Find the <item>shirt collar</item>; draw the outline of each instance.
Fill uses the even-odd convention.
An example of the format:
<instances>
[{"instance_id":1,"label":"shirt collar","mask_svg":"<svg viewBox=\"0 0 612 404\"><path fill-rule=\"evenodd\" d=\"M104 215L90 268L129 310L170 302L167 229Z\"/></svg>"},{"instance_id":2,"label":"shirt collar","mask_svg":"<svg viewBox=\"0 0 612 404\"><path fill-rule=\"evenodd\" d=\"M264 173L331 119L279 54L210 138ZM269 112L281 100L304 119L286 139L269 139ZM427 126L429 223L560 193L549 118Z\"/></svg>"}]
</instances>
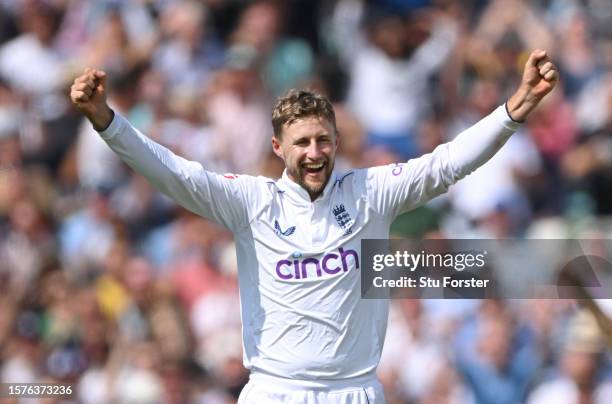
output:
<instances>
[{"instance_id":1,"label":"shirt collar","mask_svg":"<svg viewBox=\"0 0 612 404\"><path fill-rule=\"evenodd\" d=\"M283 190L298 199L310 203L314 201L311 201L310 196L306 190L300 185L292 180L288 177L287 170L285 169L279 182ZM335 170L333 170L325 187L322 193L318 197L315 201L317 201L325 199L329 196L334 185L336 181L337 176Z\"/></svg>"}]
</instances>

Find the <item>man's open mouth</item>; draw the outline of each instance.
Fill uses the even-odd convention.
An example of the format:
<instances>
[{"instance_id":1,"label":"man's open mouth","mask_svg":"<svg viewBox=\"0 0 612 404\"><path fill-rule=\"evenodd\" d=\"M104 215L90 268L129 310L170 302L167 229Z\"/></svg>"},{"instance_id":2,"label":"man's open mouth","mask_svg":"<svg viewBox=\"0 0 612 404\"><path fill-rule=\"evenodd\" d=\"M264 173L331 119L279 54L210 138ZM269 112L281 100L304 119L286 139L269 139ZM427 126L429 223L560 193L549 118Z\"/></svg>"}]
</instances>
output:
<instances>
[{"instance_id":1,"label":"man's open mouth","mask_svg":"<svg viewBox=\"0 0 612 404\"><path fill-rule=\"evenodd\" d=\"M315 174L323 170L326 164L325 162L320 162L318 163L304 163L303 162L302 167L306 173L313 174Z\"/></svg>"}]
</instances>

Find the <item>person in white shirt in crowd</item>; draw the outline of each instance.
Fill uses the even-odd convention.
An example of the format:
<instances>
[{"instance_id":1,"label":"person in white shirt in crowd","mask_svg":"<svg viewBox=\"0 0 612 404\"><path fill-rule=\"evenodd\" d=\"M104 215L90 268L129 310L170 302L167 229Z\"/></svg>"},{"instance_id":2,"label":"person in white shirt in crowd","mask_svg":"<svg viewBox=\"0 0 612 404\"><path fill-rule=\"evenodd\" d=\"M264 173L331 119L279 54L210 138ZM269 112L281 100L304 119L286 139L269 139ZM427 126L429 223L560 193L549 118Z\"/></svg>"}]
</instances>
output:
<instances>
[{"instance_id":1,"label":"person in white shirt in crowd","mask_svg":"<svg viewBox=\"0 0 612 404\"><path fill-rule=\"evenodd\" d=\"M419 138L420 127L427 117L431 116L433 103L430 80L439 70L453 49L457 39L457 27L453 20L440 15L435 17L415 12L408 20L390 12L374 12L367 24L367 38L361 38L356 31L350 35L362 41L361 46L355 47L354 54L343 55L350 73L351 81L348 93L348 105L357 116L368 134L368 141L371 145L391 151L404 160L422 154ZM353 48L349 46L341 48L344 53L349 53Z\"/></svg>"}]
</instances>

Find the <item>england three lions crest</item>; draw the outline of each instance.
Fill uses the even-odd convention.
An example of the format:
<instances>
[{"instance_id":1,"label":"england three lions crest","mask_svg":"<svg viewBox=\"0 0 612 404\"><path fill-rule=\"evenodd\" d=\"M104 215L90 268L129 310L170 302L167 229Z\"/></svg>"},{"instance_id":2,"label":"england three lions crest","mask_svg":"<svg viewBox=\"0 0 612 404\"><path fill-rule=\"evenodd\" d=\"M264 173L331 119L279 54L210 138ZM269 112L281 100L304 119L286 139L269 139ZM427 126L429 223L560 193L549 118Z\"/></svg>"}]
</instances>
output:
<instances>
[{"instance_id":1,"label":"england three lions crest","mask_svg":"<svg viewBox=\"0 0 612 404\"><path fill-rule=\"evenodd\" d=\"M350 216L345 207L344 204L338 204L333 207L332 212L338 224L341 228L345 230L344 236L352 233L352 225L354 224L354 220Z\"/></svg>"}]
</instances>

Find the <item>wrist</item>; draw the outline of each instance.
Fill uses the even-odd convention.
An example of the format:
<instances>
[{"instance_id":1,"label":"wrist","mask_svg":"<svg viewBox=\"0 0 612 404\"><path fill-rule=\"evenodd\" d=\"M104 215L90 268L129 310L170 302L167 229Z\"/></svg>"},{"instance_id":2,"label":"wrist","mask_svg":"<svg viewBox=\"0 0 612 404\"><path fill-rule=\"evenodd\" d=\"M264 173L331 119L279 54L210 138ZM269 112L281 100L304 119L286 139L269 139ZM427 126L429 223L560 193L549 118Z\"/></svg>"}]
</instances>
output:
<instances>
[{"instance_id":1,"label":"wrist","mask_svg":"<svg viewBox=\"0 0 612 404\"><path fill-rule=\"evenodd\" d=\"M114 111L110 107L106 106L101 112L95 116L90 117L89 119L92 124L94 129L99 132L103 131L109 127L114 117Z\"/></svg>"},{"instance_id":2,"label":"wrist","mask_svg":"<svg viewBox=\"0 0 612 404\"><path fill-rule=\"evenodd\" d=\"M509 118L515 122L524 123L528 116L539 102L539 100L534 97L530 89L521 86L508 100L505 105L507 114L508 114Z\"/></svg>"},{"instance_id":3,"label":"wrist","mask_svg":"<svg viewBox=\"0 0 612 404\"><path fill-rule=\"evenodd\" d=\"M506 114L511 121L517 123L522 124L526 121L522 120L518 120L518 118L514 118L516 117L510 112L510 108L508 107L508 103L507 101L504 105L506 113ZM513 114L516 115L516 114L517 113Z\"/></svg>"}]
</instances>

